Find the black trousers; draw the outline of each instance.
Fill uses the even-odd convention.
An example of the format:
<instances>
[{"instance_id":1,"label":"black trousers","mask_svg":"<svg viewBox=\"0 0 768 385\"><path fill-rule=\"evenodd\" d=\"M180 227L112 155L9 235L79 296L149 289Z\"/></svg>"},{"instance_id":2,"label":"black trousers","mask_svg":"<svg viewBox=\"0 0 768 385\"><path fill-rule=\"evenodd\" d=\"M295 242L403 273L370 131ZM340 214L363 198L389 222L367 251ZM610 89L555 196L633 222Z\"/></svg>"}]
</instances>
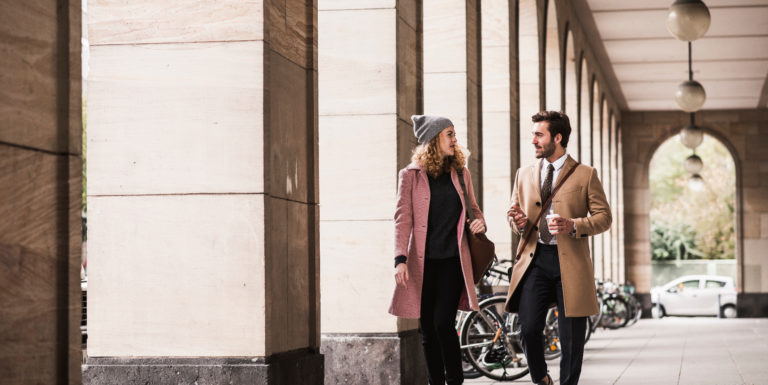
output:
<instances>
[{"instance_id":1,"label":"black trousers","mask_svg":"<svg viewBox=\"0 0 768 385\"><path fill-rule=\"evenodd\" d=\"M519 316L521 327L521 337L533 383L541 381L547 375L547 365L544 358L544 343L543 330L545 326L545 320L550 304L557 302L559 334L562 354L560 364L560 385L576 385L579 379L582 365L587 321L587 317L565 317L561 277L557 245L546 245L538 243L532 263L521 284L522 291L520 295Z\"/></svg>"},{"instance_id":2,"label":"black trousers","mask_svg":"<svg viewBox=\"0 0 768 385\"><path fill-rule=\"evenodd\" d=\"M464 288L463 276L459 257L444 259L425 259L421 306L420 329L430 385L451 385L463 383L463 375L460 345L455 326L456 315L461 292Z\"/></svg>"}]
</instances>

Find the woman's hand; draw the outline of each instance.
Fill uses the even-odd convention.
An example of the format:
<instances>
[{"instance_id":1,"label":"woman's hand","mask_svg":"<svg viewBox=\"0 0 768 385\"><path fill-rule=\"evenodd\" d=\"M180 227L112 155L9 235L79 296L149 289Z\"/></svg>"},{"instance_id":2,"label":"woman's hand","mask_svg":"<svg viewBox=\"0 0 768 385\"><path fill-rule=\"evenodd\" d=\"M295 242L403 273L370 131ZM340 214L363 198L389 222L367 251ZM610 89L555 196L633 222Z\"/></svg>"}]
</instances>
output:
<instances>
[{"instance_id":1,"label":"woman's hand","mask_svg":"<svg viewBox=\"0 0 768 385\"><path fill-rule=\"evenodd\" d=\"M482 220L478 219L476 219L470 223L469 228L470 226L470 231L474 234L479 234L484 233L486 232L486 228L485 224ZM467 221L469 222L469 218Z\"/></svg>"},{"instance_id":2,"label":"woman's hand","mask_svg":"<svg viewBox=\"0 0 768 385\"><path fill-rule=\"evenodd\" d=\"M406 263L399 263L396 267L395 278L397 285L404 287L402 288L407 288L407 282L409 279L409 277Z\"/></svg>"}]
</instances>

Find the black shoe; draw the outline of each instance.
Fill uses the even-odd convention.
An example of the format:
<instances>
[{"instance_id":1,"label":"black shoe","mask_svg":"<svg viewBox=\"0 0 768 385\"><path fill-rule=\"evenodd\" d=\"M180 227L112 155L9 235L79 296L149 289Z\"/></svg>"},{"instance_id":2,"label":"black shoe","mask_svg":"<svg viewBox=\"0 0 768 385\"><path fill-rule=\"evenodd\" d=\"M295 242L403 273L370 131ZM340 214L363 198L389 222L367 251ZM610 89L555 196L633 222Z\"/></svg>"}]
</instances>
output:
<instances>
[{"instance_id":1,"label":"black shoe","mask_svg":"<svg viewBox=\"0 0 768 385\"><path fill-rule=\"evenodd\" d=\"M547 376L548 382L544 381L537 382L536 385L554 385L554 383L550 375L548 373Z\"/></svg>"}]
</instances>

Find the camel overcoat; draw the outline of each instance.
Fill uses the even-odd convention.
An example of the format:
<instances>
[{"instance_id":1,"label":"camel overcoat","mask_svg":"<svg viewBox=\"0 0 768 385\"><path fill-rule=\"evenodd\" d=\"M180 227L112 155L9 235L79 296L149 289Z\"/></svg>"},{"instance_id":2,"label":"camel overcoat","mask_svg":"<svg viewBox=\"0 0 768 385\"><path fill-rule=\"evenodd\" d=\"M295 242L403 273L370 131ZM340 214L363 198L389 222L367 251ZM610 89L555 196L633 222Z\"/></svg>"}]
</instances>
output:
<instances>
[{"instance_id":1,"label":"camel overcoat","mask_svg":"<svg viewBox=\"0 0 768 385\"><path fill-rule=\"evenodd\" d=\"M590 256L589 237L603 232L609 229L612 219L611 212L601 183L594 168L578 163L569 156L560 172L553 188L560 184L562 179L572 168L576 167L575 171L565 182L553 199L554 212L562 217L573 219L576 231L574 236L566 234L557 235L557 239L565 312L566 317L588 316L598 313L593 267ZM509 286L506 305L507 311L517 312L519 304L519 288L521 280L531 264L537 244L538 223L533 223L542 209L540 169L542 160L529 166L519 169L516 174L510 206L518 204L528 218L524 234L529 239L519 260L515 263ZM512 230L520 236L519 231L509 217ZM522 239L518 246L518 254L523 246Z\"/></svg>"},{"instance_id":2,"label":"camel overcoat","mask_svg":"<svg viewBox=\"0 0 768 385\"><path fill-rule=\"evenodd\" d=\"M412 163L399 172L399 185L394 219L395 227L394 240L395 238L394 256L405 255L409 278L406 289L396 284L390 307L389 313L399 317L416 319L420 318L421 298L424 267L424 260L428 218L431 193L427 173L417 163ZM451 168L451 178L461 201L463 209L457 224L457 239L465 288L462 292L458 309L466 311L479 309L473 279L471 258L464 228L467 203L456 171ZM468 191L471 206L476 219L485 220L476 202L469 170L464 168L463 175Z\"/></svg>"}]
</instances>

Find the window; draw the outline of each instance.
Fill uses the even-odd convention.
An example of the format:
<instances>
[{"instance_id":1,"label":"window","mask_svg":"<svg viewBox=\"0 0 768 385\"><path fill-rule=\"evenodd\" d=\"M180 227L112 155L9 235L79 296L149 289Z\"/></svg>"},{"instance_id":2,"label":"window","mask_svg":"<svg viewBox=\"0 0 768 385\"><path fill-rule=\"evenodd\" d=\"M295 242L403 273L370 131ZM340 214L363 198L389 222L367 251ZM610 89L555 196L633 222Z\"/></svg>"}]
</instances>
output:
<instances>
[{"instance_id":1,"label":"window","mask_svg":"<svg viewBox=\"0 0 768 385\"><path fill-rule=\"evenodd\" d=\"M713 289L725 287L726 283L722 281L712 280L706 280L705 287L707 289Z\"/></svg>"},{"instance_id":2,"label":"window","mask_svg":"<svg viewBox=\"0 0 768 385\"><path fill-rule=\"evenodd\" d=\"M699 280L689 280L691 281L686 281L682 282L682 287L685 289L698 289L699 287Z\"/></svg>"}]
</instances>

